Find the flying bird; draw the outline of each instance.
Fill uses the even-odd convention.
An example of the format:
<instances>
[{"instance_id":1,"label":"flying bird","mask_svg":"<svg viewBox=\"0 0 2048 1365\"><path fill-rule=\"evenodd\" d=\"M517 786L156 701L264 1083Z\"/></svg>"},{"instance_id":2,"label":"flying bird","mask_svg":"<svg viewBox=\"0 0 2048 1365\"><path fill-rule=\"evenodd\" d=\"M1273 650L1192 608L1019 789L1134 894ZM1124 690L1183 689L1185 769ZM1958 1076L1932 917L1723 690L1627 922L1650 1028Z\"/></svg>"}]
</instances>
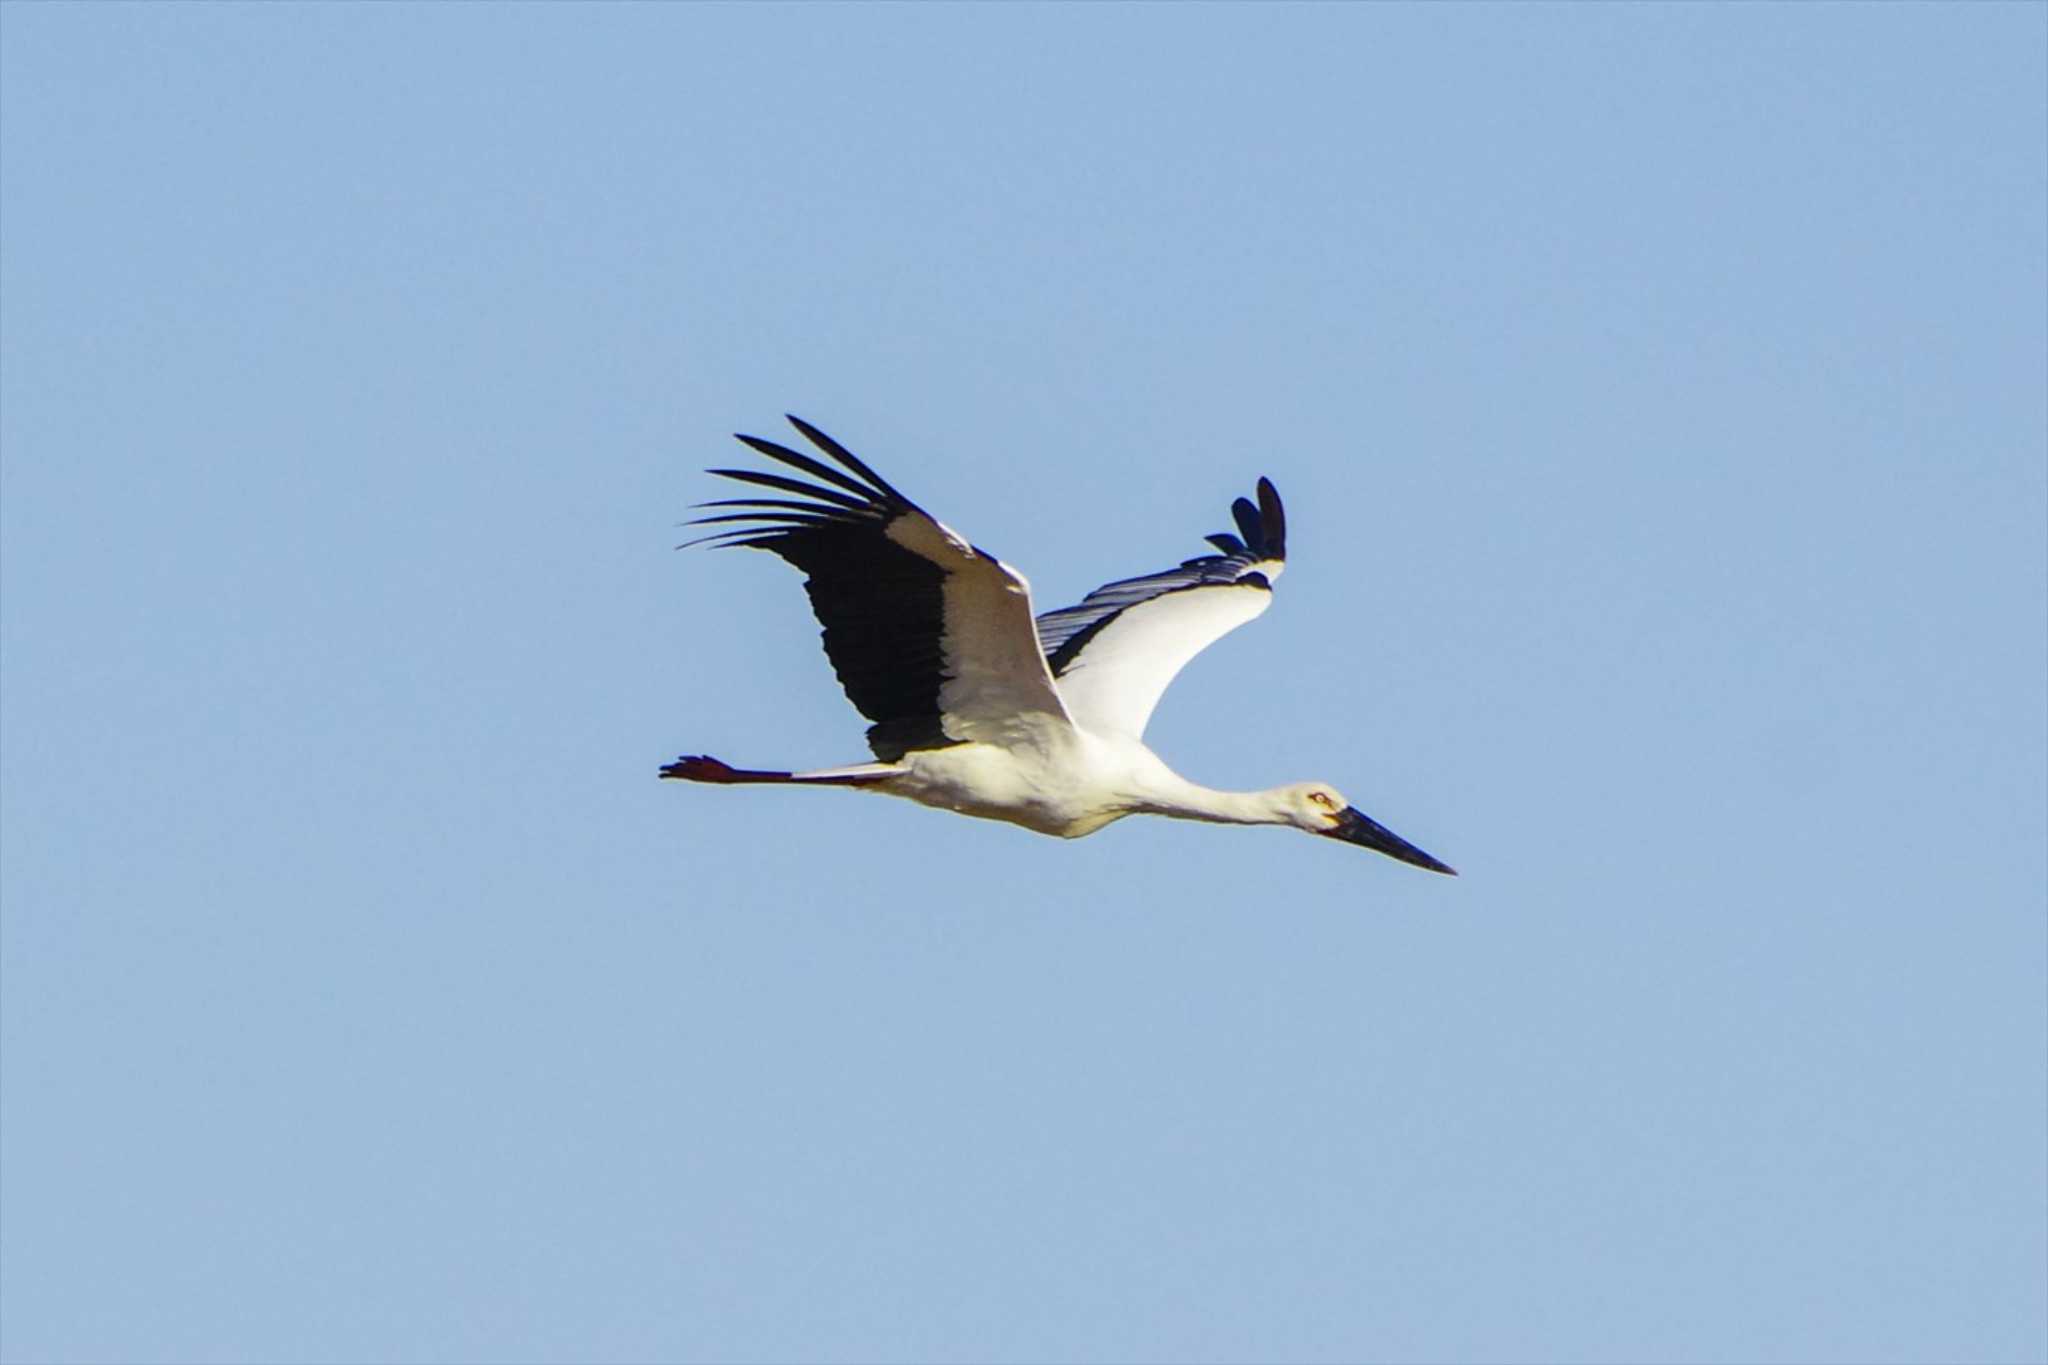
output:
<instances>
[{"instance_id":1,"label":"flying bird","mask_svg":"<svg viewBox=\"0 0 2048 1365\"><path fill-rule=\"evenodd\" d=\"M1035 617L1024 575L933 518L826 433L791 415L794 428L833 464L761 437L737 436L750 449L808 478L755 469L714 469L711 474L778 495L718 499L689 524L725 527L687 542L770 550L802 572L827 655L850 701L867 719L873 761L807 771L743 770L704 755L686 755L659 770L663 778L718 784L767 783L853 787L1066 838L1085 836L1129 814L1147 814L1228 824L1288 826L1374 850L1432 872L1455 871L1362 813L1328 783L1311 780L1248 793L1207 789L1176 774L1142 742L1143 731L1165 688L1197 652L1265 611L1285 563L1286 531L1282 502L1269 479L1231 506L1237 532L1206 536L1214 551L1160 572L1104 584L1076 605Z\"/></svg>"}]
</instances>

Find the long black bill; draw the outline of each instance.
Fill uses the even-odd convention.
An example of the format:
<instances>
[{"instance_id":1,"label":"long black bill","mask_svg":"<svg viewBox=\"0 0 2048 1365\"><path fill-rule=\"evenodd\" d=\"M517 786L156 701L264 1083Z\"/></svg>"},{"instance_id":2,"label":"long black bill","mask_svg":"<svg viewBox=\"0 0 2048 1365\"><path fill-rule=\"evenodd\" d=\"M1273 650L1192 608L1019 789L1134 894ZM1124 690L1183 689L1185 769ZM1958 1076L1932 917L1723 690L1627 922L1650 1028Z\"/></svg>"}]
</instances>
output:
<instances>
[{"instance_id":1,"label":"long black bill","mask_svg":"<svg viewBox=\"0 0 2048 1365\"><path fill-rule=\"evenodd\" d=\"M1354 807L1348 807L1339 817L1340 824L1327 832L1326 836L1372 849L1401 861L1432 871L1449 875L1457 875L1454 869L1394 834Z\"/></svg>"}]
</instances>

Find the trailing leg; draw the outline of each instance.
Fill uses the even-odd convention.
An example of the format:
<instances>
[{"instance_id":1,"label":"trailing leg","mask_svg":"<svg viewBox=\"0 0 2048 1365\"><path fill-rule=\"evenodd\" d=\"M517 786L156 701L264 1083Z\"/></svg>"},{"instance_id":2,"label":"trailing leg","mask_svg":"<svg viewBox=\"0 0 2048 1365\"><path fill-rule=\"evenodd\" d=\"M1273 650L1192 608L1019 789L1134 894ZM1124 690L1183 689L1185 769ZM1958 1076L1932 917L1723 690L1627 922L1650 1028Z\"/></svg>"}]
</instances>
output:
<instances>
[{"instance_id":1,"label":"trailing leg","mask_svg":"<svg viewBox=\"0 0 2048 1365\"><path fill-rule=\"evenodd\" d=\"M686 755L660 769L661 778L720 784L781 783L858 786L883 780L900 772L900 767L890 764L866 764L837 769L801 772L736 769L715 758L701 755Z\"/></svg>"}]
</instances>

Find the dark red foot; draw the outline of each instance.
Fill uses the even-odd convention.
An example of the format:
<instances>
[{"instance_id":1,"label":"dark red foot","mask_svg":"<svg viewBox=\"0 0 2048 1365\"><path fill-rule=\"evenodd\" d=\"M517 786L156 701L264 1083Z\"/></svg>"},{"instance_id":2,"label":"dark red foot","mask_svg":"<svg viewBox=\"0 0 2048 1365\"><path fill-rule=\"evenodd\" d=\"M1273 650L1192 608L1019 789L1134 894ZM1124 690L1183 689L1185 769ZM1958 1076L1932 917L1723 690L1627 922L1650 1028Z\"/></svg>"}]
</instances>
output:
<instances>
[{"instance_id":1,"label":"dark red foot","mask_svg":"<svg viewBox=\"0 0 2048 1365\"><path fill-rule=\"evenodd\" d=\"M708 756L686 755L659 770L662 778L714 783L730 783L738 780L738 772L721 761Z\"/></svg>"}]
</instances>

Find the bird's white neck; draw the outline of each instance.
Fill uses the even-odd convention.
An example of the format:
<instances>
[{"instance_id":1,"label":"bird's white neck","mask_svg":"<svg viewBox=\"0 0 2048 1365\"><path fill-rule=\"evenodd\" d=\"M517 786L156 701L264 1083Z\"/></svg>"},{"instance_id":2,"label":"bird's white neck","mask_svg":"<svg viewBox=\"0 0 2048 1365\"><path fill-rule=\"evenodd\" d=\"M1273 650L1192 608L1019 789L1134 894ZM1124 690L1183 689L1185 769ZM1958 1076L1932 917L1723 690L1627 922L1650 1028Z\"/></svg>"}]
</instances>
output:
<instances>
[{"instance_id":1,"label":"bird's white neck","mask_svg":"<svg viewBox=\"0 0 2048 1365\"><path fill-rule=\"evenodd\" d=\"M1287 811L1286 788L1240 792L1212 789L1193 783L1165 769L1148 780L1138 808L1142 812L1175 818L1244 825L1285 825L1294 823Z\"/></svg>"}]
</instances>

